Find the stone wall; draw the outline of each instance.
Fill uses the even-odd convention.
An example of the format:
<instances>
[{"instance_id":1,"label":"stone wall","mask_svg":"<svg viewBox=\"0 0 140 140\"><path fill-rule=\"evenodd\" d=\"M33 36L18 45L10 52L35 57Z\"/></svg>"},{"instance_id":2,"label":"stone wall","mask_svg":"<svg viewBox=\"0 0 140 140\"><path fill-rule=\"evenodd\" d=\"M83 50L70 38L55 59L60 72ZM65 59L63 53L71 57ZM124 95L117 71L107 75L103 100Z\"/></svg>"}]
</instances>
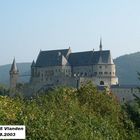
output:
<instances>
[{"instance_id":1,"label":"stone wall","mask_svg":"<svg viewBox=\"0 0 140 140\"><path fill-rule=\"evenodd\" d=\"M140 96L140 90L136 87L126 87L128 88L121 87L117 87L115 88L111 88L111 91L117 98L121 103L133 101L131 100L134 100L135 96L134 98L134 94L138 96L139 98Z\"/></svg>"}]
</instances>

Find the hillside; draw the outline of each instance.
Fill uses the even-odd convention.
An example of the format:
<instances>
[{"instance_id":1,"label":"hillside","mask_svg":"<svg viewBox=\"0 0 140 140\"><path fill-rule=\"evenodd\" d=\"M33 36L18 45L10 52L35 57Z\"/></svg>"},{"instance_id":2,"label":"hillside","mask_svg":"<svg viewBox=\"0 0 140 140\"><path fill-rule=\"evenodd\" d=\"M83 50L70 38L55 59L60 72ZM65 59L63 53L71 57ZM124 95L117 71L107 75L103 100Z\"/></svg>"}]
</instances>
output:
<instances>
[{"instance_id":1,"label":"hillside","mask_svg":"<svg viewBox=\"0 0 140 140\"><path fill-rule=\"evenodd\" d=\"M122 84L140 84L140 82L137 77L138 77L137 72L140 72L140 52L135 52L137 53L134 53L126 55L121 56L115 59L114 61L116 65L117 75L119 79L119 83Z\"/></svg>"},{"instance_id":2,"label":"hillside","mask_svg":"<svg viewBox=\"0 0 140 140\"><path fill-rule=\"evenodd\" d=\"M17 66L20 72L20 75L19 82L28 82L30 77L29 78L30 73L30 69L31 63L18 63ZM11 67L11 64L6 65L0 66L0 83L8 85L9 83L9 71Z\"/></svg>"},{"instance_id":3,"label":"hillside","mask_svg":"<svg viewBox=\"0 0 140 140\"><path fill-rule=\"evenodd\" d=\"M117 75L119 79L119 83L122 84L140 84L140 82L137 77L138 77L137 72L139 71L140 73L140 52L130 54L121 56L113 60L115 61L116 67ZM31 63L18 63L17 65L20 72L20 82L28 82L30 78L30 69ZM9 83L9 72L11 65L9 64L7 65L0 66L0 83L7 84ZM27 75L29 76L26 76Z\"/></svg>"}]
</instances>

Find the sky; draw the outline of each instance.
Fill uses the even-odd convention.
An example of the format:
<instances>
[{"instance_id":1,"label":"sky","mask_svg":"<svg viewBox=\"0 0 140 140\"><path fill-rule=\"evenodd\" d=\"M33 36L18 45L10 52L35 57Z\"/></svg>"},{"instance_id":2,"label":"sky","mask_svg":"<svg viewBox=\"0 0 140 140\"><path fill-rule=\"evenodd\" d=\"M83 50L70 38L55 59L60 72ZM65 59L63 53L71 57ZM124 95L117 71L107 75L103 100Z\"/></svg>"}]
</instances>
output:
<instances>
[{"instance_id":1,"label":"sky","mask_svg":"<svg viewBox=\"0 0 140 140\"><path fill-rule=\"evenodd\" d=\"M16 58L16 62L31 62L36 59L40 50L44 50L65 49L71 47L73 53L74 52L95 50L99 50L100 36L102 39L103 49L107 50L111 50L112 56L114 58L122 55L136 52L140 51L140 0L0 0L0 65L12 63L14 57Z\"/></svg>"}]
</instances>

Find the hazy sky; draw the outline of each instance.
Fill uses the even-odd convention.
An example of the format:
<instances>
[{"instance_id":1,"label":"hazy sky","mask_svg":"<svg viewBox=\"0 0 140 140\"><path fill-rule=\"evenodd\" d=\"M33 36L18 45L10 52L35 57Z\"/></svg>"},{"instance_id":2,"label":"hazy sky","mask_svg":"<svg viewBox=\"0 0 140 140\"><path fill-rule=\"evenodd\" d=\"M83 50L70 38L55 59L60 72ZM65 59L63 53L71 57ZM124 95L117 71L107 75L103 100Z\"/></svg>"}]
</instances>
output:
<instances>
[{"instance_id":1,"label":"hazy sky","mask_svg":"<svg viewBox=\"0 0 140 140\"><path fill-rule=\"evenodd\" d=\"M11 62L15 55L17 62L30 62L34 59L36 60L38 54L40 50L60 49L67 48L70 46L73 52L78 51L92 50L93 49L98 50L100 36L102 36L103 44L103 49L110 49L112 53L113 58L117 57L124 54L129 53L140 51L140 0L0 0L0 61L0 65L6 64Z\"/></svg>"}]
</instances>

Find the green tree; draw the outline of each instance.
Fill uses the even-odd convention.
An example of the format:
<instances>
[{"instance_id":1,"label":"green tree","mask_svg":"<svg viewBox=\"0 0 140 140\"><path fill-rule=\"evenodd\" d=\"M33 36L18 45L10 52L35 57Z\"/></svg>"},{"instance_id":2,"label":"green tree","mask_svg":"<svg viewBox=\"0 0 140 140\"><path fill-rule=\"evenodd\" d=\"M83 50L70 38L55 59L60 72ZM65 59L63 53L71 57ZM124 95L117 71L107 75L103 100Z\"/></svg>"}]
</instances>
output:
<instances>
[{"instance_id":1,"label":"green tree","mask_svg":"<svg viewBox=\"0 0 140 140\"><path fill-rule=\"evenodd\" d=\"M34 98L29 99L25 99L18 97L13 98L5 96L0 96L0 124L13 125L11 124L25 125L27 130L27 139L32 140L42 139L45 140L52 140L56 139L60 140L65 139L72 140L70 139L83 140L126 140L139 139L139 133L135 132L133 122L129 118L126 113L121 107L116 100L112 94L108 94L105 92L100 92L90 83L78 89L69 88L65 87L61 88L57 88L51 91L42 93L41 95Z\"/></svg>"}]
</instances>

